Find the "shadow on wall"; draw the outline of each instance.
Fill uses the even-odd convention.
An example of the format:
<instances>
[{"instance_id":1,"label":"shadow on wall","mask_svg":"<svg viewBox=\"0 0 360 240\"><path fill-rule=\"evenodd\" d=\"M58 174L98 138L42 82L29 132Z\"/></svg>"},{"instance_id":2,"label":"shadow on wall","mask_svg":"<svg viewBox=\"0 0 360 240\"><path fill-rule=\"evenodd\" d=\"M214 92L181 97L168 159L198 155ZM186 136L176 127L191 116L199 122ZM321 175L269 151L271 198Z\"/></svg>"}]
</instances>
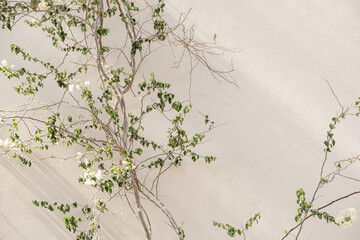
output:
<instances>
[{"instance_id":1,"label":"shadow on wall","mask_svg":"<svg viewBox=\"0 0 360 240\"><path fill-rule=\"evenodd\" d=\"M68 173L64 170L55 169L53 165L46 161L39 161L31 167L19 166L9 159L4 158L0 163L1 167L15 179L5 183L11 185L11 190L8 188L0 198L0 215L5 225L10 227L13 234L17 234L15 239L33 239L30 233L25 236L26 230L21 226L26 226L38 237L43 235L44 239L50 235L53 237L47 239L73 239L74 236L63 226L62 219L65 216L60 213L50 212L45 209L36 208L31 201L34 200L44 200L50 202L54 199L61 203L71 203L76 201L81 205L85 205L88 201L83 193L81 193L78 183L73 183L67 180L64 174ZM101 235L108 239L114 240L120 238L125 240L129 239L121 230L113 227L114 223L114 216L102 215L102 224ZM37 229L33 222L39 222L41 225ZM3 213L5 209L11 212L9 214ZM46 228L43 234L38 233ZM9 219L6 215L7 215L14 219ZM5 236L8 238L11 234Z\"/></svg>"}]
</instances>

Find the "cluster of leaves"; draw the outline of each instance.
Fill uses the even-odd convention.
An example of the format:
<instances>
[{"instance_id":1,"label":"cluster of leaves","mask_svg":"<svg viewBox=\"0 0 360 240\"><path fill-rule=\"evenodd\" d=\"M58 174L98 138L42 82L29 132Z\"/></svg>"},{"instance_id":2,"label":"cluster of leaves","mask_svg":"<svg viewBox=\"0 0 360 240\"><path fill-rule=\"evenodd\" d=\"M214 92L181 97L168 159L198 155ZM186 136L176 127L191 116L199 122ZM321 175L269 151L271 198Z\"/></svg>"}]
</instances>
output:
<instances>
[{"instance_id":1,"label":"cluster of leaves","mask_svg":"<svg viewBox=\"0 0 360 240\"><path fill-rule=\"evenodd\" d=\"M298 222L304 221L308 213L311 213L312 216L315 217L317 216L320 220L324 219L327 223L333 223L337 225L339 225L340 224L336 223L335 217L332 216L326 212L322 212L317 209L312 208L312 207L311 203L306 201L305 193L303 189L301 188L296 192L297 198L297 203L299 206L298 210L298 214L295 217L295 221Z\"/></svg>"},{"instance_id":2,"label":"cluster of leaves","mask_svg":"<svg viewBox=\"0 0 360 240\"><path fill-rule=\"evenodd\" d=\"M320 220L324 219L327 223L333 223L338 226L339 226L339 223L337 223L335 217L334 217L330 215L326 212L320 212L319 210L315 209L311 209L310 212L314 218L316 215Z\"/></svg>"},{"instance_id":3,"label":"cluster of leaves","mask_svg":"<svg viewBox=\"0 0 360 240\"><path fill-rule=\"evenodd\" d=\"M28 13L32 10L30 5L28 3L22 2L16 2L13 6L12 4L11 6L9 2L5 0L1 0L0 3L0 20L2 24L2 29L6 28L10 30L12 30L13 25L17 17L24 15Z\"/></svg>"},{"instance_id":4,"label":"cluster of leaves","mask_svg":"<svg viewBox=\"0 0 360 240\"><path fill-rule=\"evenodd\" d=\"M297 222L302 220L303 218L303 216L305 216L311 208L312 207L310 203L311 202L307 202L306 199L304 190L301 187L300 189L296 191L297 201L297 205L298 203L299 207L297 211L298 212L296 216L295 217L295 221Z\"/></svg>"},{"instance_id":5,"label":"cluster of leaves","mask_svg":"<svg viewBox=\"0 0 360 240\"><path fill-rule=\"evenodd\" d=\"M258 223L261 218L261 216L259 212L252 217L248 219L246 223L242 227L238 228L233 227L232 225L220 223L215 221L213 221L213 225L217 227L221 228L227 231L228 236L233 237L235 237L235 235L239 235L240 236L245 235L245 231L250 229L253 225L254 223Z\"/></svg>"},{"instance_id":6,"label":"cluster of leaves","mask_svg":"<svg viewBox=\"0 0 360 240\"><path fill-rule=\"evenodd\" d=\"M40 206L47 209L51 211L53 211L56 209L60 211L61 213L65 214L71 211L71 208L77 208L78 206L77 202L75 202L71 204L60 204L56 202L55 202L52 204L51 204L46 201L42 201L32 200L33 204L38 207Z\"/></svg>"},{"instance_id":7,"label":"cluster of leaves","mask_svg":"<svg viewBox=\"0 0 360 240\"><path fill-rule=\"evenodd\" d=\"M117 0L104 2L95 0L87 1L66 1L38 0L13 2L5 0L0 0L0 18L3 28L11 29L23 17L30 28L40 28L49 37L54 48L65 54L61 64L41 60L14 43L10 47L11 52L28 62L40 65L44 70L41 74L23 68L0 66L0 72L9 79L17 79L22 82L14 89L19 94L34 97L45 85L46 81L55 81L60 90L64 91L64 96L70 95L76 106L87 114L86 118L79 113L72 115L62 112L60 106L66 103L55 104L56 108L46 106L37 108L38 111L45 111L44 115L28 117L27 112L14 119L10 125L10 139L17 146L13 150L13 157L19 158L22 164L31 166L32 162L28 156L35 149L46 151L59 144L69 147L75 144L80 145L86 153L91 153L94 157L88 159L83 156L79 157L79 167L84 171L79 178L79 182L93 187L107 194L111 200L116 192L141 190L140 183L136 176L136 171L141 167L136 165L142 161L144 169L162 168L166 165L179 167L186 158L195 161L202 159L209 164L217 158L211 155L202 156L194 150L198 145L204 142L205 134L215 126L206 114L204 120L205 130L192 134L184 128L184 122L192 108L191 104L176 100L175 94L170 91L170 83L157 81L153 72L149 80L139 83L137 97L144 98L151 95L156 99L146 106L141 105L140 113L126 113L126 105L123 94L130 90L136 78L137 68L136 64L137 56L141 59L144 47L158 41L162 42L167 38L170 28L162 17L165 7L165 0L158 0L151 9L152 31L139 31L143 25L136 16L141 10L133 1ZM131 70L127 71L126 67L110 68L105 64L107 54L119 50L118 46L104 46L102 39L111 35L112 31L104 23L106 18L119 17L126 29L126 39L131 42L130 47L122 49L124 57L129 63ZM82 212L91 223L87 231L78 231L79 224L84 219L71 216L64 217L65 228L74 233L79 232L76 238L80 240L93 239L100 226L96 221L98 215L108 210L104 200L97 200L95 209L88 206L82 207ZM171 125L167 130L167 141L164 145L146 136L143 119L154 112L160 113ZM99 72L99 87L94 91L83 84L75 87L81 92L79 96L71 93L79 75L87 74L88 68L95 65ZM34 205L53 211L57 209L64 214L70 213L71 208L77 208L77 203L69 204L60 204L34 200ZM63 65L70 54L77 54L87 59L84 64L79 64L73 71ZM23 123L31 138L20 137L18 133L18 123ZM175 227L176 232L180 239L185 239L184 229ZM158 157L143 161L144 152ZM89 47L90 41L96 41L96 47ZM102 137L94 137L94 131L100 132ZM82 32L83 37L76 35L74 31ZM27 128L29 122L36 128ZM246 224L246 229L252 225L251 221Z\"/></svg>"},{"instance_id":8,"label":"cluster of leaves","mask_svg":"<svg viewBox=\"0 0 360 240\"><path fill-rule=\"evenodd\" d=\"M52 204L51 204L46 201L42 201L32 200L33 204L37 207L42 207L49 210L49 211L53 211L56 209L60 211L61 213L65 214L71 211L71 208L77 208L78 206L76 202L72 203L71 205L69 204L59 204L56 202ZM77 219L73 216L69 217L65 217L64 220L65 225L66 229L75 233L78 226L78 222L80 222L83 220L80 218Z\"/></svg>"},{"instance_id":9,"label":"cluster of leaves","mask_svg":"<svg viewBox=\"0 0 360 240\"><path fill-rule=\"evenodd\" d=\"M86 232L82 231L76 236L76 240L92 240L97 229L99 229L101 225L96 224L94 220L95 216L94 217L93 211L90 207L86 205L80 211L85 215L86 220L92 221L90 223L91 228ZM60 204L55 201L52 205L46 201L41 201L33 200L33 204L37 207L41 207L47 209L51 211L57 210L62 213L65 214L69 213L73 209L78 208L78 203L76 202L69 204ZM83 218L77 218L73 216L68 216L63 219L65 226L65 228L71 232L75 233L79 227L79 223L83 221ZM102 213L107 210L108 210L105 203L103 199L99 198L96 202L96 209Z\"/></svg>"},{"instance_id":10,"label":"cluster of leaves","mask_svg":"<svg viewBox=\"0 0 360 240\"><path fill-rule=\"evenodd\" d=\"M0 66L0 71L9 79L15 78L20 79L25 78L18 87L14 87L16 92L25 96L29 95L33 95L41 89L38 89L44 87L43 81L48 78L49 75L54 75L54 79L61 88L65 88L68 86L67 82L75 77L78 73L86 73L87 69L86 65L79 67L75 72L69 72L65 70L61 71L56 67L50 63L42 61L37 58L33 57L16 44L11 44L10 49L16 56L20 55L25 60L30 62L39 63L48 71L43 74L39 74L28 70L22 67L18 69L5 66Z\"/></svg>"},{"instance_id":11,"label":"cluster of leaves","mask_svg":"<svg viewBox=\"0 0 360 240\"><path fill-rule=\"evenodd\" d=\"M334 137L333 130L335 129L336 125L336 124L340 123L340 118L345 118L345 114L341 114L338 118L334 117L333 119L332 117L332 123L329 124L329 130L327 132L327 138L324 142L324 144L326 147L324 150L324 151L329 152L331 152L331 150L335 145L336 142L333 137Z\"/></svg>"},{"instance_id":12,"label":"cluster of leaves","mask_svg":"<svg viewBox=\"0 0 360 240\"><path fill-rule=\"evenodd\" d=\"M139 116L129 115L131 126L129 127L130 137L130 141L139 141L143 147L147 147L152 146L154 151L159 150L163 151L167 147L171 148L165 151L167 157L163 158L157 158L157 160L151 162L148 166L149 168L163 166L166 159L176 166L180 166L183 158L189 156L194 162L201 158L203 158L208 164L216 159L214 156L201 156L192 150L201 143L205 137L205 133L196 133L191 136L182 127L187 114L191 111L191 104L185 105L179 101L175 101L175 95L172 93L167 91L171 86L170 84L156 81L153 73L149 82L144 81L139 84L139 89L138 94L143 97L151 94L157 96L157 101L155 101L150 105L146 106ZM172 110L176 112L174 116L172 117L171 122L173 126L168 129L168 142L167 146L162 146L152 141L147 139L139 134L139 129L144 129L140 127L142 117L154 110L157 110L163 114ZM209 130L215 122L209 120L208 116L205 117L205 125L210 124ZM138 151L142 152L143 148L139 148Z\"/></svg>"}]
</instances>

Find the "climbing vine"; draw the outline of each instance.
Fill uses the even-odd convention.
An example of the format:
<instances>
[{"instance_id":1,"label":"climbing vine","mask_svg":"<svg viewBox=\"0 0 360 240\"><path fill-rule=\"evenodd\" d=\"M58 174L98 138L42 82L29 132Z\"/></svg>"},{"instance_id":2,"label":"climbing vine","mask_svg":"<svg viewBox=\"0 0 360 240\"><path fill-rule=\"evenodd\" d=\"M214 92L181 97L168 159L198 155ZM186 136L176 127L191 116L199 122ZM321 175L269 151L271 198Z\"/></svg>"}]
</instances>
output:
<instances>
[{"instance_id":1,"label":"climbing vine","mask_svg":"<svg viewBox=\"0 0 360 240\"><path fill-rule=\"evenodd\" d=\"M13 89L31 103L16 109L1 109L0 115L1 119L0 127L8 130L9 136L0 142L2 154L19 160L19 164L30 167L38 160L34 156L33 152L50 152L56 148L67 147L78 154L66 159L75 162L74 166L82 169L77 182L97 190L91 201L83 203L75 199L70 203L53 202L49 199L34 199L33 204L38 207L64 214L63 222L66 229L73 233L77 240L100 239L102 226L100 215L111 210L108 202L121 201L126 202L138 220L147 239L152 239L152 217L143 203L148 202L167 218L168 224L179 239L184 239L185 232L172 215L159 196L159 183L162 175L170 169L180 167L184 161L204 161L209 164L217 158L210 154L200 154L196 148L205 141L207 133L216 127L208 115L201 115L203 126L192 132L185 124L192 116L192 102L188 99L180 99L172 92L170 83L163 79L158 78L156 72L142 70L143 65L150 56L160 48L166 48L173 54L177 67L181 64L186 54L190 60L189 80L195 67L202 64L214 77L234 83L231 78L231 71L219 70L209 64L207 58L212 49L217 49L214 45L196 41L193 28L188 29L185 24L188 13L177 17L178 21L170 25L165 17L166 5L165 0L151 1L108 0L40 0L22 1L0 0L0 19L3 30L15 31L18 24L24 23L32 30L41 31L50 40L51 46L61 60L46 61L31 50L16 44L10 45L10 51L24 61L42 69L41 73L26 67L18 67L3 60L0 67L0 71L4 76L17 84ZM39 101L39 96L55 86L61 98L50 103ZM163 119L167 124L150 127L143 123L154 117ZM154 128L164 133L165 139L154 138L148 131ZM51 155L50 159L64 160L64 157ZM114 42L110 41L120 35L120 39Z\"/></svg>"}]
</instances>

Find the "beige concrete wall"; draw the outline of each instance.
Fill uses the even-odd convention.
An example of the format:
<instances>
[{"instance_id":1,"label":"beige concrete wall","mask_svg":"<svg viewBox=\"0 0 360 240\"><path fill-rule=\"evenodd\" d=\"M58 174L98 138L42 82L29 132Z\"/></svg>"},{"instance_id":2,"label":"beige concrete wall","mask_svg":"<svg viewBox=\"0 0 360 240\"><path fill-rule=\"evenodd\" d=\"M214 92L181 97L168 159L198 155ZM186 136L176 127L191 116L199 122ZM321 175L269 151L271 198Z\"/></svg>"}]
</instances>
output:
<instances>
[{"instance_id":1,"label":"beige concrete wall","mask_svg":"<svg viewBox=\"0 0 360 240\"><path fill-rule=\"evenodd\" d=\"M310 195L316 186L323 155L323 142L329 121L340 110L328 87L322 79L328 80L344 105L352 103L360 93L359 77L360 43L360 2L355 0L281 0L273 1L231 0L224 1L206 0L172 1L167 6L174 14L191 6L193 10L190 20L195 22L199 39L212 41L213 33L217 34L217 45L242 49L233 58L237 88L225 83L219 84L201 69L194 76L192 95L195 110L208 113L218 123L227 123L210 134L211 139L204 148L218 156L218 160L210 165L202 163L189 163L164 176L162 184L162 198L177 219L184 224L186 239L207 240L226 239L226 233L212 226L211 221L216 220L236 225L240 225L254 213L261 212L262 220L247 236L250 240L280 239L285 230L293 226L297 207L295 192L300 186ZM38 161L32 168L16 167L13 160L0 157L0 239L33 239L40 240L71 239L71 235L61 225L61 216L34 207L30 200L41 199L86 202L90 193L87 188L78 184L76 179L79 172L71 169L77 162L64 162ZM107 214L104 218L104 239L144 239L141 227L120 200L116 205L116 215ZM48 59L56 57L42 47L41 37L19 28L17 34L1 31L0 46L0 59L6 58L10 64L21 65L20 61L8 53L8 45L13 42L21 43L25 47ZM360 234L360 226L358 221L349 230L319 222L314 219L305 224L303 240L324 239L356 239ZM348 121L336 132L337 148L331 156L332 161L359 154L359 121ZM186 77L186 69L172 70L159 55L157 61L164 64L146 65L145 69L160 70L159 66L165 66L166 71L156 72L160 79L175 75L173 83L179 93L186 95L183 84ZM333 187L325 187L318 201L318 205L350 192L359 187L346 181L337 181ZM19 100L16 95L8 91L9 82L0 76L0 108L10 106ZM177 239L155 210L154 239ZM328 209L329 213L336 215L342 208L355 207L360 211L360 198L353 198ZM215 60L220 65L228 63L228 57ZM6 138L8 132L0 132L0 138ZM353 174L360 174L358 167Z\"/></svg>"}]
</instances>

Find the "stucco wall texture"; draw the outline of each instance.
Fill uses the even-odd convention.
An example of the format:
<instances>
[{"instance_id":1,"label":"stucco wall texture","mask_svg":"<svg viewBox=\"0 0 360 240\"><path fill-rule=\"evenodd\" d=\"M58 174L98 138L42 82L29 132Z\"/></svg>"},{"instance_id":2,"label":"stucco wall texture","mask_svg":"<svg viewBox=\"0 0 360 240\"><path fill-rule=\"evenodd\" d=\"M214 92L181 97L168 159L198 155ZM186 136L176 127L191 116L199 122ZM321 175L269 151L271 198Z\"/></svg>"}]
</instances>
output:
<instances>
[{"instance_id":1,"label":"stucco wall texture","mask_svg":"<svg viewBox=\"0 0 360 240\"><path fill-rule=\"evenodd\" d=\"M210 165L203 163L189 163L164 176L161 197L177 219L182 222L188 240L211 240L228 239L225 232L212 226L212 219L238 226L255 213L260 212L262 217L260 222L246 235L249 240L265 240L281 239L285 231L295 225L294 218L297 208L295 191L301 187L310 195L315 189L323 156L323 143L330 119L341 111L324 79L328 80L343 105L352 104L360 93L360 0L220 0L174 0L167 3L168 12L175 15L192 8L189 21L196 25L197 37L202 40L212 41L213 35L217 35L217 45L241 50L232 55L238 87L213 80L203 71L195 72L192 90L193 107L207 113L218 123L226 123L209 134L211 138L204 149L210 151L217 156L217 161ZM14 166L14 161L0 156L0 240L55 240L72 239L72 235L62 226L62 216L34 207L31 201L35 199L87 202L90 191L76 182L79 171L72 170L76 162L37 161L32 168ZM120 200L116 206L117 212L103 217L103 239L130 240L145 239L141 226ZM11 43L16 42L28 49L38 49L38 54L48 59L56 57L41 47L41 36L29 33L19 26L16 32L1 31L0 58L21 66L21 61L10 54L8 48ZM355 222L352 227L345 229L314 219L305 224L301 239L354 240L360 237L360 222ZM336 132L337 147L331 156L331 162L360 154L360 119L346 121ZM339 180L325 188L317 202L318 206L359 188L360 186L345 180ZM177 239L160 214L153 224L154 239L162 240ZM16 94L7 90L10 84L4 77L0 77L0 108L15 105ZM330 207L327 212L337 216L340 210L349 207L360 209L360 197L355 197ZM165 77L177 71L169 67L160 69L158 65L145 66L158 72L158 77ZM219 66L230 62L228 57L220 57L215 60ZM181 92L182 84L175 81L174 85ZM0 139L7 138L7 132L0 132ZM359 176L360 168L355 168L353 174Z\"/></svg>"}]
</instances>

